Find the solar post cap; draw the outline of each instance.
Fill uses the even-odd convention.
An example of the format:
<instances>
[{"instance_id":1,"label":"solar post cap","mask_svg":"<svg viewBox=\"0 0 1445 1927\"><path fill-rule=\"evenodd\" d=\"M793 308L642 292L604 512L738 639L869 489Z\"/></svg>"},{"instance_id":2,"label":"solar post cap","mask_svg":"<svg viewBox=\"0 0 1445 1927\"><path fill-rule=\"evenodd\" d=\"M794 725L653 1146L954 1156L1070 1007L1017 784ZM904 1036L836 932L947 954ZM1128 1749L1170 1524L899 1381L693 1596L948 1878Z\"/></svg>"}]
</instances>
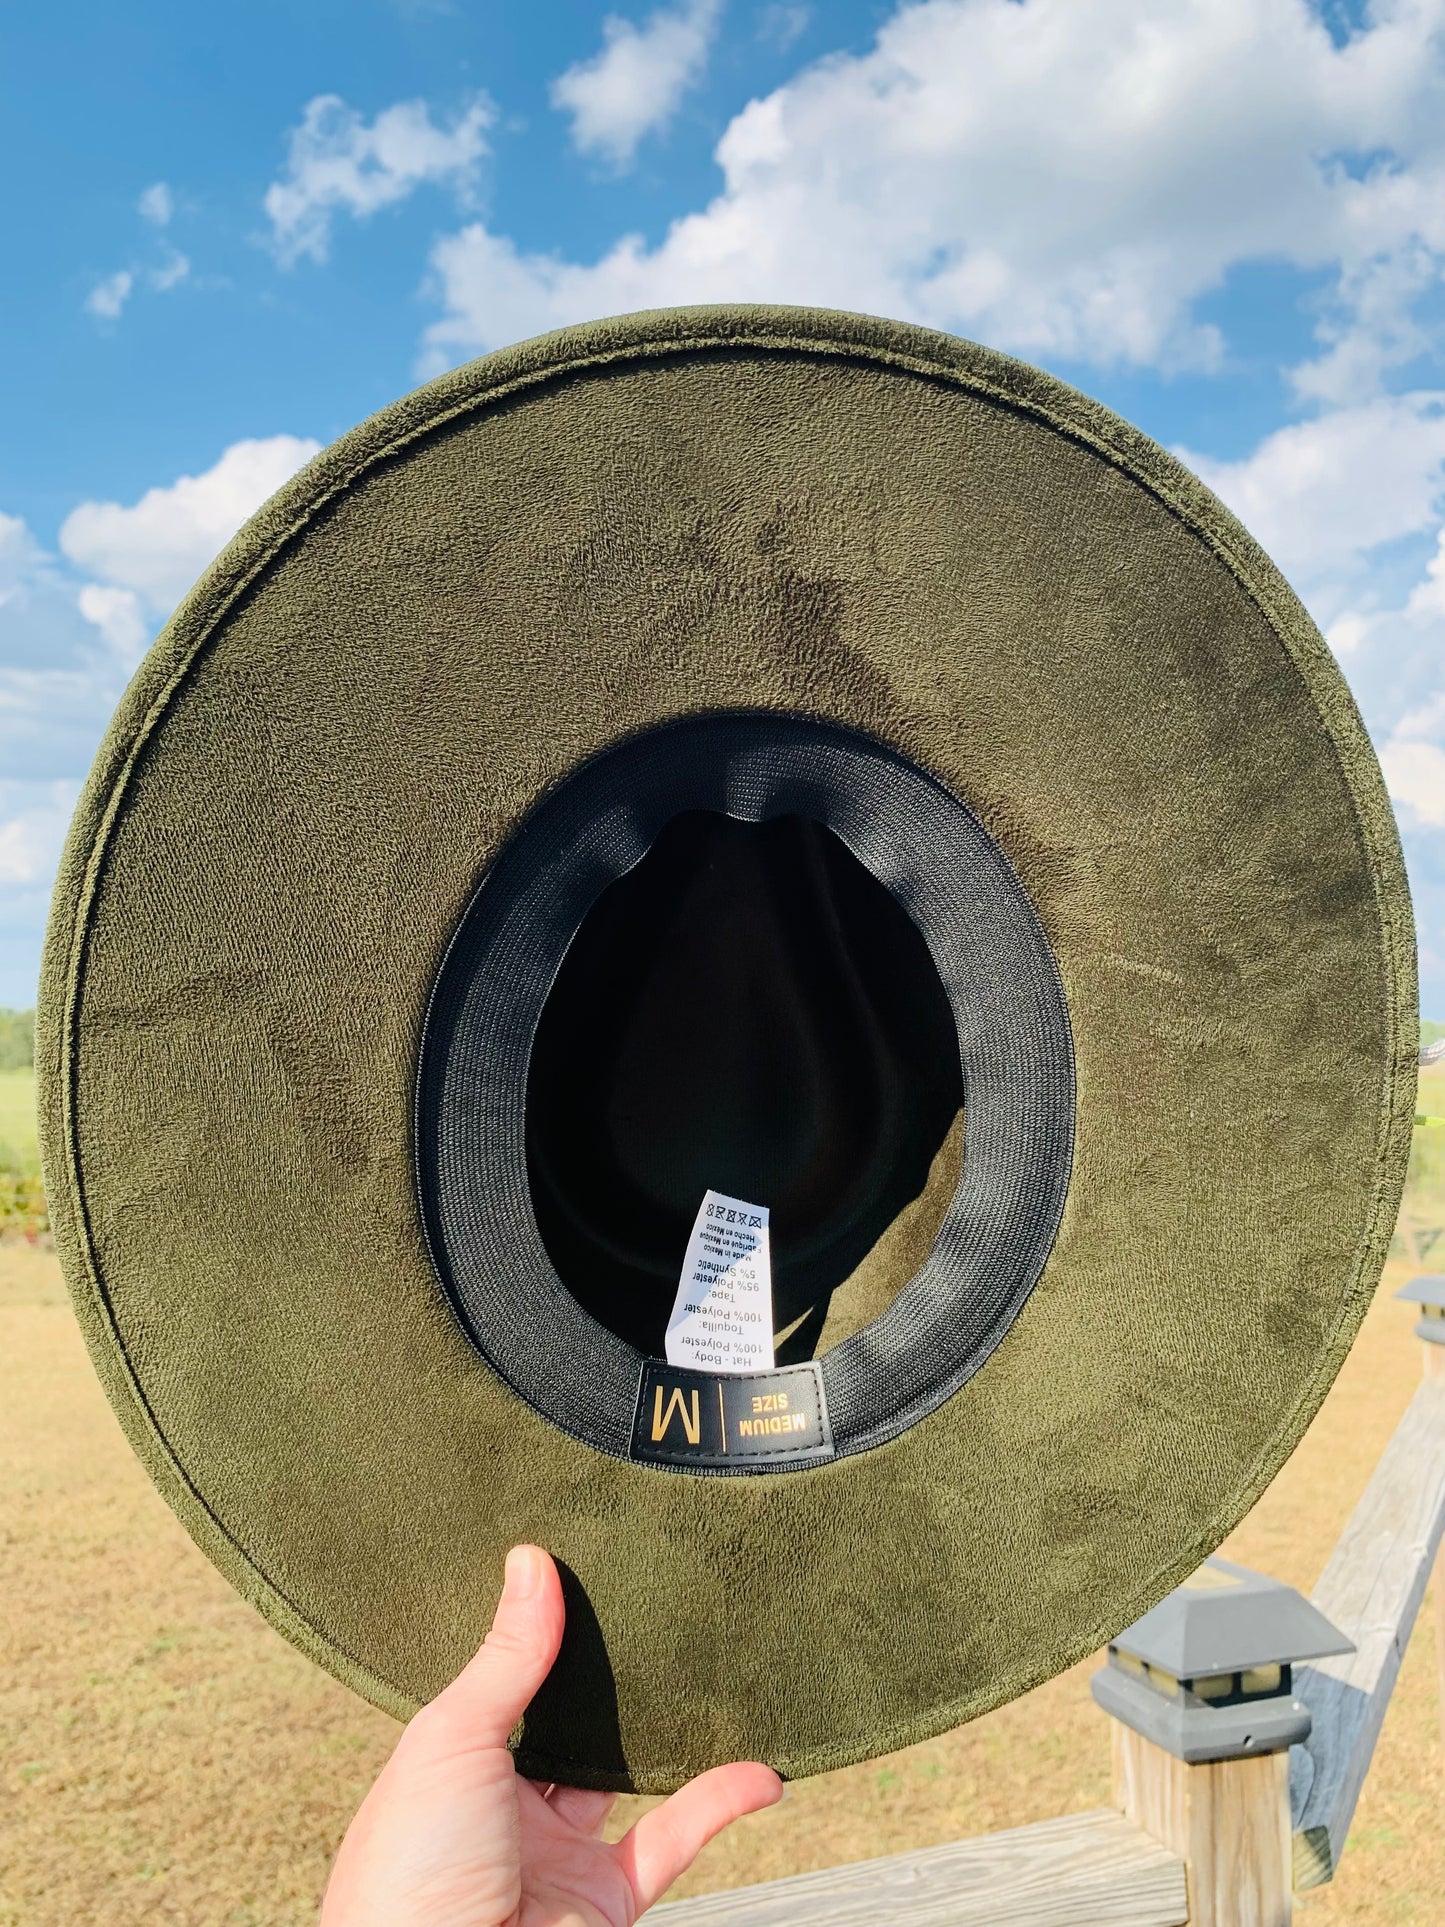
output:
<instances>
[{"instance_id":1,"label":"solar post cap","mask_svg":"<svg viewBox=\"0 0 1445 1927\"><path fill-rule=\"evenodd\" d=\"M1395 1295L1397 1300L1419 1305L1420 1313L1414 1327L1414 1334L1429 1343L1445 1345L1445 1274L1421 1274L1398 1290Z\"/></svg>"},{"instance_id":2,"label":"solar post cap","mask_svg":"<svg viewBox=\"0 0 1445 1927\"><path fill-rule=\"evenodd\" d=\"M1292 1695L1292 1667L1296 1662L1352 1651L1355 1646L1293 1587L1220 1558L1211 1556L1193 1576L1111 1642L1106 1663L1090 1681L1094 1700L1108 1713L1179 1759L1194 1764L1274 1752L1304 1740L1311 1728L1310 1708Z\"/></svg>"}]
</instances>

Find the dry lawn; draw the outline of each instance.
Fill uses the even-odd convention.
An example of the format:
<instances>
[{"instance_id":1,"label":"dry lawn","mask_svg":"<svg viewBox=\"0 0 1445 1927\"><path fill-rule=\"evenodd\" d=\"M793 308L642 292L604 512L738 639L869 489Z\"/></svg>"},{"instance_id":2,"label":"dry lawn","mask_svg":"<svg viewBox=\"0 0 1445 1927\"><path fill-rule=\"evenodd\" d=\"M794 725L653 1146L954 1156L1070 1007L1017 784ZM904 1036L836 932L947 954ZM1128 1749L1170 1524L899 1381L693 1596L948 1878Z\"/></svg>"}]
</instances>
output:
<instances>
[{"instance_id":1,"label":"dry lawn","mask_svg":"<svg viewBox=\"0 0 1445 1927\"><path fill-rule=\"evenodd\" d=\"M5 1557L0 1612L0 1927L118 1927L174 1921L192 1927L284 1927L313 1921L329 1858L352 1811L394 1741L397 1728L296 1655L207 1565L149 1485L107 1408L68 1310L55 1258L25 1242L0 1245L0 1535ZM704 1891L955 1838L1107 1803L1106 1725L1087 1695L1092 1661L975 1725L889 1758L796 1784L782 1807L744 1823L711 1848L678 1892ZM1301 1921L1323 1927L1445 1922L1445 1839L1437 1822L1445 1792L1432 1604L1428 1600L1397 1689L1340 1877L1300 1903ZM1390 1299L1410 1269L1396 1260L1341 1376L1301 1448L1224 1550L1308 1590L1420 1376L1410 1312ZM1425 1107L1445 1111L1444 1088Z\"/></svg>"}]
</instances>

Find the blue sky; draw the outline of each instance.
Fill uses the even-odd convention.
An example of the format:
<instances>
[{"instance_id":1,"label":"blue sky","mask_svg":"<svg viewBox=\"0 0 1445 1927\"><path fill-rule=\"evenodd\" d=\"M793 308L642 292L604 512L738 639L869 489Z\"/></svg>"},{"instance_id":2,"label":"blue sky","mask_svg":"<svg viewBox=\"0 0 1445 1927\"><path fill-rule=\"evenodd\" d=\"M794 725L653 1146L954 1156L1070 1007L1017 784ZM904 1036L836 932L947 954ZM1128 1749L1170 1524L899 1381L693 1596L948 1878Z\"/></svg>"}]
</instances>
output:
<instances>
[{"instance_id":1,"label":"blue sky","mask_svg":"<svg viewBox=\"0 0 1445 1927\"><path fill-rule=\"evenodd\" d=\"M1445 0L1312 7L1303 0L933 0L904 6L681 0L669 5L469 4L469 0L256 0L244 10L62 4L5 11L0 29L0 146L7 147L0 452L0 1003L31 1003L51 879L74 796L125 680L180 593L245 517L310 453L429 374L510 340L595 315L701 299L817 302L917 319L1025 356L1112 405L1192 462L1272 551L1329 636L1381 754L1405 838L1420 929L1424 1010L1445 1018Z\"/></svg>"}]
</instances>

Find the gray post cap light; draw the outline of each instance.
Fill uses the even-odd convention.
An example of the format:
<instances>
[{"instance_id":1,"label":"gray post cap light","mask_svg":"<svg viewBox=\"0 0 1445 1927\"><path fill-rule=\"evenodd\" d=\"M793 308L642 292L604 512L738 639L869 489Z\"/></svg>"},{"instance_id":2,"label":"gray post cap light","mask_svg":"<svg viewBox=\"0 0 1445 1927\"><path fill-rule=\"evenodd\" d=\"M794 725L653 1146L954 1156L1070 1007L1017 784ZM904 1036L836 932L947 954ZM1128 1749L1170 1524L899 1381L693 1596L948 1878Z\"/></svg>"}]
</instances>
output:
<instances>
[{"instance_id":1,"label":"gray post cap light","mask_svg":"<svg viewBox=\"0 0 1445 1927\"><path fill-rule=\"evenodd\" d=\"M1429 1342L1445 1344L1445 1274L1423 1274L1412 1280L1395 1294L1396 1299L1417 1304L1422 1308L1414 1328L1416 1335Z\"/></svg>"},{"instance_id":2,"label":"gray post cap light","mask_svg":"<svg viewBox=\"0 0 1445 1927\"><path fill-rule=\"evenodd\" d=\"M1280 1751L1308 1736L1312 1719L1307 1705L1292 1696L1292 1663L1355 1649L1295 1588L1217 1557L1208 1559L1187 1581L1122 1633L1109 1647L1107 1664L1094 1674L1091 1687L1096 1702L1107 1712L1175 1756L1191 1764Z\"/></svg>"}]
</instances>

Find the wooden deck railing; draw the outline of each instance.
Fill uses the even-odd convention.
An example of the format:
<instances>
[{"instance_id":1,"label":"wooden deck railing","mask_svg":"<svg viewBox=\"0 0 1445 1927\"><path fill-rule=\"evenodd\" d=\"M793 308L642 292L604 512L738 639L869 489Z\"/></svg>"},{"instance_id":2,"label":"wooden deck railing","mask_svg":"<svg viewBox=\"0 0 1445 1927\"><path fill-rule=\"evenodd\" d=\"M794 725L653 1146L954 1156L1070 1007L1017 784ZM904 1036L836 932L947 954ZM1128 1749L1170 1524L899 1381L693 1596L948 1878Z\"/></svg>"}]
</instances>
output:
<instances>
[{"instance_id":1,"label":"wooden deck railing","mask_svg":"<svg viewBox=\"0 0 1445 1927\"><path fill-rule=\"evenodd\" d=\"M1316 1662L1296 1673L1296 1692L1312 1708L1313 1728L1305 1744L1291 1749L1290 1789L1296 1890L1304 1890L1331 1878L1342 1854L1348 1830L1445 1526L1445 1377L1433 1373L1425 1379L1385 1451L1312 1596L1313 1603L1356 1643L1355 1653ZM1429 1345L1429 1354L1445 1353L1445 1347Z\"/></svg>"}]
</instances>

